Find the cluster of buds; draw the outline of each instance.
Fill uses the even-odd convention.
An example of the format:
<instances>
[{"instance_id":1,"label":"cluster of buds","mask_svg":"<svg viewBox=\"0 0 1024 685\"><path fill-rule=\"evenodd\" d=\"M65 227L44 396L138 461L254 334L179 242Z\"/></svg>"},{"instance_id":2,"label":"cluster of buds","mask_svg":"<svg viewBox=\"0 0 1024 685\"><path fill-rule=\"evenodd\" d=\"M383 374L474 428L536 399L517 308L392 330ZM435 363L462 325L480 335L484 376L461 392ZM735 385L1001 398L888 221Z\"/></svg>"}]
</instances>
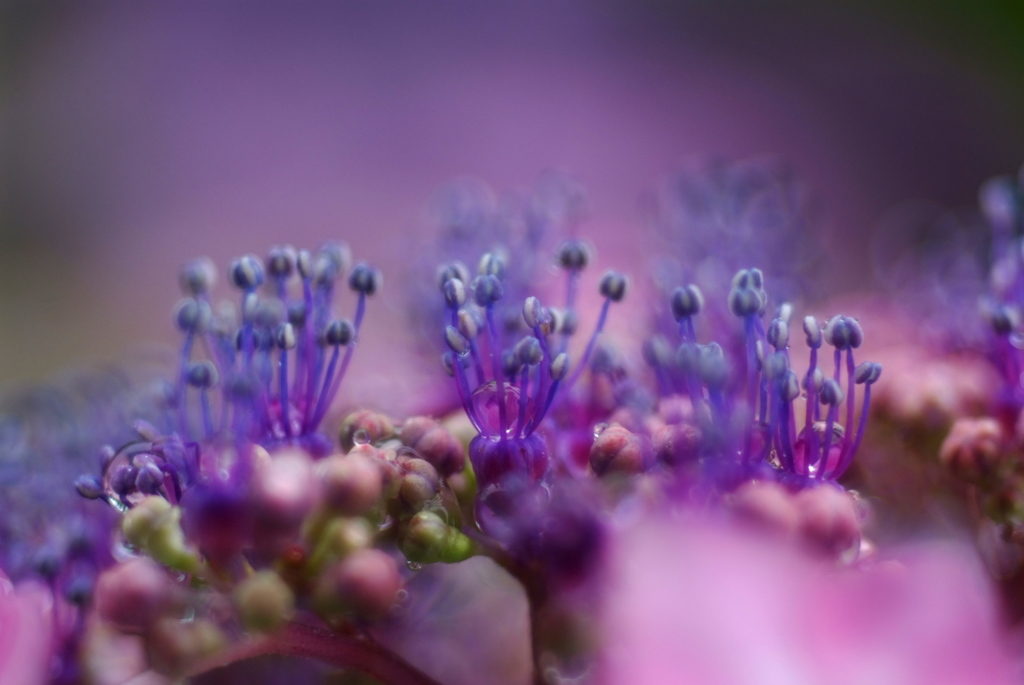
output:
<instances>
[{"instance_id":1,"label":"cluster of buds","mask_svg":"<svg viewBox=\"0 0 1024 685\"><path fill-rule=\"evenodd\" d=\"M387 619L403 599L404 575L426 563L463 561L476 553L475 544L461 532L462 507L446 479L461 474L465 461L461 443L437 422L426 417L413 417L397 428L388 416L362 411L345 420L340 439L349 446L318 459L300 447L285 445L268 450L258 445L251 446L248 478L215 488L194 486L177 503L159 493L132 500L121 521L125 553L131 556L102 578L96 594L99 617L120 631L143 635L152 669L180 676L249 636L275 634L297 623L344 633Z\"/></svg>"},{"instance_id":2,"label":"cluster of buds","mask_svg":"<svg viewBox=\"0 0 1024 685\"><path fill-rule=\"evenodd\" d=\"M248 635L278 633L299 622L342 633L388 617L403 595L403 562L413 569L424 563L462 561L477 551L461 530L462 507L447 478L466 486L464 446L432 418L415 417L399 425L383 414L360 410L343 421L337 442L319 429L349 365L365 312L366 299L380 288L379 274L367 265L355 265L347 277L358 300L352 323L332 318L334 286L348 269L347 250L332 244L316 254L276 247L265 262L248 255L231 264L232 283L242 292L241 316L227 308L215 316L209 299L214 275L207 261L190 262L182 272L182 286L188 296L177 308L175 321L185 336L178 373L167 394L165 426L138 420L135 440L101 453L101 475L79 477L76 488L87 499L103 499L121 513L122 563L100 581L96 603L100 617L119 630L143 635L152 668L180 676ZM208 352L205 359L194 359L198 347Z\"/></svg>"}]
</instances>

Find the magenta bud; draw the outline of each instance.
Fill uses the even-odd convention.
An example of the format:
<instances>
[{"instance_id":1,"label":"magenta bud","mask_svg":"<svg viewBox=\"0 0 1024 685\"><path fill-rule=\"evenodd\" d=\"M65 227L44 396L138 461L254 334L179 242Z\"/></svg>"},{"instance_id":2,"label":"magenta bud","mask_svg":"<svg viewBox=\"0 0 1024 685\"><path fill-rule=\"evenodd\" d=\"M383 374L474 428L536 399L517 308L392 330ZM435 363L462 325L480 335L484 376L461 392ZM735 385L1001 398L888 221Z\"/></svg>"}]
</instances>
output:
<instances>
[{"instance_id":1,"label":"magenta bud","mask_svg":"<svg viewBox=\"0 0 1024 685\"><path fill-rule=\"evenodd\" d=\"M376 506L382 496L382 472L380 466L369 458L356 454L344 455L335 455L322 460L318 466L324 499L327 505L340 514L350 516L358 516L366 513Z\"/></svg>"},{"instance_id":2,"label":"magenta bud","mask_svg":"<svg viewBox=\"0 0 1024 685\"><path fill-rule=\"evenodd\" d=\"M697 458L701 440L701 431L695 426L688 423L662 425L655 429L652 435L652 443L655 456L661 462L672 466L676 466L693 461Z\"/></svg>"},{"instance_id":3,"label":"magenta bud","mask_svg":"<svg viewBox=\"0 0 1024 685\"><path fill-rule=\"evenodd\" d=\"M466 454L462 443L434 420L426 417L415 417L405 422L399 435L402 443L416 451L418 455L431 464L442 476L447 477L462 472L465 466Z\"/></svg>"},{"instance_id":4,"label":"magenta bud","mask_svg":"<svg viewBox=\"0 0 1024 685\"><path fill-rule=\"evenodd\" d=\"M149 558L139 557L114 566L99 577L95 592L95 610L100 617L124 632L137 633L143 632L159 618L173 610L177 603L178 589L163 568Z\"/></svg>"},{"instance_id":5,"label":"magenta bud","mask_svg":"<svg viewBox=\"0 0 1024 685\"><path fill-rule=\"evenodd\" d=\"M601 476L613 473L634 474L643 472L648 461L649 447L641 437L618 425L613 425L606 428L595 440L590 452L590 465L596 475Z\"/></svg>"},{"instance_id":6,"label":"magenta bud","mask_svg":"<svg viewBox=\"0 0 1024 685\"><path fill-rule=\"evenodd\" d=\"M360 410L348 415L344 420L341 427L339 437L341 446L346 452L352 450L355 445L362 443L371 443L375 444L393 437L395 433L394 425L390 418L383 414L368 410Z\"/></svg>"},{"instance_id":7,"label":"magenta bud","mask_svg":"<svg viewBox=\"0 0 1024 685\"><path fill-rule=\"evenodd\" d=\"M317 580L313 599L315 608L321 613L330 616L350 612L367 619L380 619L387 615L396 601L403 584L395 561L386 553L376 549L355 550L350 555L328 567Z\"/></svg>"}]
</instances>

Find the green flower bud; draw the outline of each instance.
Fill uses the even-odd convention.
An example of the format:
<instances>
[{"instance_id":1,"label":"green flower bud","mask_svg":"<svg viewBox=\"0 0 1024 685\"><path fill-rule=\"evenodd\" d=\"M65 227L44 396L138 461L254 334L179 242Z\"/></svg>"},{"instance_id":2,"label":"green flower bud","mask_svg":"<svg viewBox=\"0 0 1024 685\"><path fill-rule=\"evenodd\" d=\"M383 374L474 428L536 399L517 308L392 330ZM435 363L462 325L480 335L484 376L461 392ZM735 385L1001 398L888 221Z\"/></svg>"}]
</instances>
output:
<instances>
[{"instance_id":1,"label":"green flower bud","mask_svg":"<svg viewBox=\"0 0 1024 685\"><path fill-rule=\"evenodd\" d=\"M243 581L234 591L234 602L240 620L243 626L250 631L270 633L279 630L293 615L295 598L292 591L277 574L271 571L261 571Z\"/></svg>"},{"instance_id":2,"label":"green flower bud","mask_svg":"<svg viewBox=\"0 0 1024 685\"><path fill-rule=\"evenodd\" d=\"M421 511L411 519L399 542L400 549L409 561L417 563L457 563L472 557L476 551L475 546L471 539L456 529L447 525L442 518L433 512Z\"/></svg>"}]
</instances>

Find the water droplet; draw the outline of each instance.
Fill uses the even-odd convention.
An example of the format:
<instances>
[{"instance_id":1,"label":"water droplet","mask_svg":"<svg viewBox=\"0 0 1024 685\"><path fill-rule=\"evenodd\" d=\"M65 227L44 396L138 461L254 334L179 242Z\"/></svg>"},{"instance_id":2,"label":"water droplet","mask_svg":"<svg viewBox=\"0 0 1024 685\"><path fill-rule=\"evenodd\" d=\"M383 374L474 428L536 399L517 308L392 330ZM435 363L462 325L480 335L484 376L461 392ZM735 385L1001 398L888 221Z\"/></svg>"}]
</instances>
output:
<instances>
[{"instance_id":1,"label":"water droplet","mask_svg":"<svg viewBox=\"0 0 1024 685\"><path fill-rule=\"evenodd\" d=\"M396 594L396 598L397 602L402 603L408 600L409 596L408 591L404 589L400 589Z\"/></svg>"},{"instance_id":2,"label":"water droplet","mask_svg":"<svg viewBox=\"0 0 1024 685\"><path fill-rule=\"evenodd\" d=\"M595 425L593 429L593 434L595 438L599 437L608 427L607 423L602 422Z\"/></svg>"},{"instance_id":3,"label":"water droplet","mask_svg":"<svg viewBox=\"0 0 1024 685\"><path fill-rule=\"evenodd\" d=\"M355 445L360 445L369 444L371 441L370 435L367 430L363 429L359 429L354 433L353 437L353 441Z\"/></svg>"},{"instance_id":4,"label":"water droplet","mask_svg":"<svg viewBox=\"0 0 1024 685\"><path fill-rule=\"evenodd\" d=\"M414 572L418 572L423 569L423 564L418 562L411 561L407 561L406 564L409 570Z\"/></svg>"}]
</instances>

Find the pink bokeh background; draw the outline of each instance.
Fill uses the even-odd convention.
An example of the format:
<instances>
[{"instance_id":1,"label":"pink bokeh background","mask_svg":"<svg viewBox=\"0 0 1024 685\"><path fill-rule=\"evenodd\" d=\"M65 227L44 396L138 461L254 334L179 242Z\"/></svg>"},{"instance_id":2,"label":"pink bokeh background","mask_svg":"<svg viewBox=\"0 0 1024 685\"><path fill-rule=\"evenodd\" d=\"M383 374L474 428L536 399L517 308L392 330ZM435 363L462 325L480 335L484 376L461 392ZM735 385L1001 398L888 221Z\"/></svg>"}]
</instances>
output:
<instances>
[{"instance_id":1,"label":"pink bokeh background","mask_svg":"<svg viewBox=\"0 0 1024 685\"><path fill-rule=\"evenodd\" d=\"M479 176L499 190L526 187L546 168L566 169L590 191L591 217L585 230L598 246L598 267L616 263L642 285L650 248L639 198L683 160L715 156L738 159L768 155L787 159L819 196L834 260L828 273L844 289L869 288L866 246L881 215L900 201L925 197L953 205L970 204L980 179L1014 169L1024 150L1024 139L998 83L870 15L826 7L760 8L753 3L439 3L305 4L289 7L247 3L169 5L120 4L16 6L8 26L10 65L0 106L4 167L0 241L0 378L10 382L38 380L70 366L133 356L144 341L174 342L169 316L176 298L175 271L186 258L207 253L223 266L234 255L285 242L312 247L327 239L342 239L385 272L385 294L373 305L347 393L401 411L417 406L421 398L397 389L429 387L440 371L415 357L404 318L400 273L426 229L425 208L433 191L454 177Z\"/></svg>"}]
</instances>

